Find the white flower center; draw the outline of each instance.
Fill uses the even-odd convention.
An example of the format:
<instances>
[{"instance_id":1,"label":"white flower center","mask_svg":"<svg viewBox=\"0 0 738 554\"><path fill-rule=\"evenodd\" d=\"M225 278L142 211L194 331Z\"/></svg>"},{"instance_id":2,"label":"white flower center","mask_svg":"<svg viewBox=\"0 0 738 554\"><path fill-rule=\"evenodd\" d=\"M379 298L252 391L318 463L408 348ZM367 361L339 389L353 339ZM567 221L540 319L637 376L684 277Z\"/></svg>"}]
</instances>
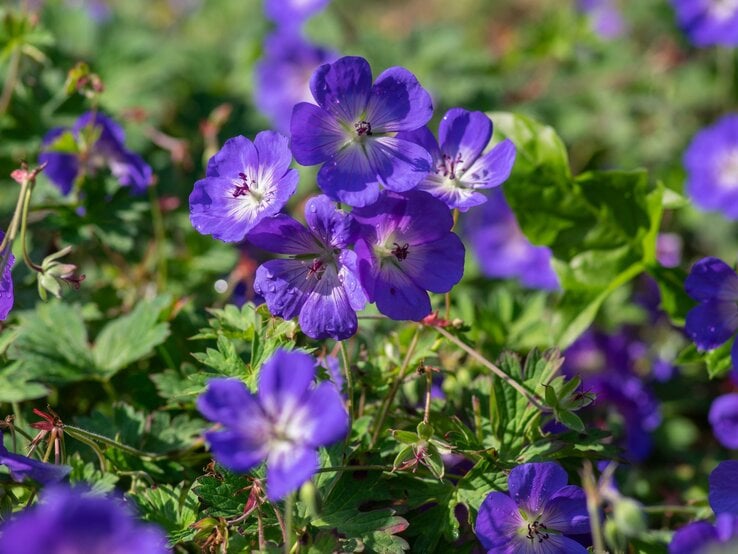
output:
<instances>
[{"instance_id":1,"label":"white flower center","mask_svg":"<svg viewBox=\"0 0 738 554\"><path fill-rule=\"evenodd\" d=\"M734 148L726 152L721 156L717 163L717 179L722 187L731 189L738 188L738 148ZM738 0L734 1L738 4Z\"/></svg>"},{"instance_id":2,"label":"white flower center","mask_svg":"<svg viewBox=\"0 0 738 554\"><path fill-rule=\"evenodd\" d=\"M711 17L719 21L724 21L730 19L738 13L738 0L708 0L708 11Z\"/></svg>"}]
</instances>

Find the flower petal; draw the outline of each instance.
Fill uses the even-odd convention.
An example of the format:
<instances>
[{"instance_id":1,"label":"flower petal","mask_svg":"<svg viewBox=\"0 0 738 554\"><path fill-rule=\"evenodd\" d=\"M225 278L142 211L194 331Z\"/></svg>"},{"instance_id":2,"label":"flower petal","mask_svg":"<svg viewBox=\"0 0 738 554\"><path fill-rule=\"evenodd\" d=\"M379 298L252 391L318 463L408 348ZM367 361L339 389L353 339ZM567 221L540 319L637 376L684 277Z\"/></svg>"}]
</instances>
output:
<instances>
[{"instance_id":1,"label":"flower petal","mask_svg":"<svg viewBox=\"0 0 738 554\"><path fill-rule=\"evenodd\" d=\"M669 554L694 554L700 551L701 548L712 543L716 543L718 538L715 527L711 524L705 521L701 521L686 525L678 530L673 536L669 546Z\"/></svg>"},{"instance_id":2,"label":"flower petal","mask_svg":"<svg viewBox=\"0 0 738 554\"><path fill-rule=\"evenodd\" d=\"M517 466L509 473L508 482L510 494L517 504L532 514L538 514L553 495L567 484L568 478L566 471L558 464L554 462L544 462L542 463L528 463Z\"/></svg>"},{"instance_id":3,"label":"flower petal","mask_svg":"<svg viewBox=\"0 0 738 554\"><path fill-rule=\"evenodd\" d=\"M359 57L345 56L330 64L325 64L319 67L313 75L310 85L313 96L320 107L330 112L343 121L352 124L359 120L361 116L366 110L372 85L372 75L370 66L366 59Z\"/></svg>"},{"instance_id":4,"label":"flower petal","mask_svg":"<svg viewBox=\"0 0 738 554\"><path fill-rule=\"evenodd\" d=\"M303 225L287 215L280 214L273 217L263 218L248 234L248 241L258 248L274 253L300 255L320 252L322 246L315 237Z\"/></svg>"},{"instance_id":5,"label":"flower petal","mask_svg":"<svg viewBox=\"0 0 738 554\"><path fill-rule=\"evenodd\" d=\"M296 105L293 109L290 127L292 153L299 164L308 166L324 162L336 155L350 142L346 131L342 129L334 115L320 107L313 104L303 102Z\"/></svg>"},{"instance_id":6,"label":"flower petal","mask_svg":"<svg viewBox=\"0 0 738 554\"><path fill-rule=\"evenodd\" d=\"M54 185L58 187L63 195L69 194L73 187L79 171L79 162L77 156L65 153L42 151L39 155L39 164L46 164L43 173ZM60 127L52 129L43 137L42 146L46 146L53 143L56 139L68 130Z\"/></svg>"},{"instance_id":7,"label":"flower petal","mask_svg":"<svg viewBox=\"0 0 738 554\"><path fill-rule=\"evenodd\" d=\"M152 168L138 155L132 152L125 150L118 156L109 158L108 162L111 172L121 185L131 187L134 194L143 194L152 183Z\"/></svg>"},{"instance_id":8,"label":"flower petal","mask_svg":"<svg viewBox=\"0 0 738 554\"><path fill-rule=\"evenodd\" d=\"M724 447L738 451L738 393L731 393L717 397L713 402L710 408L708 418L717 439Z\"/></svg>"},{"instance_id":9,"label":"flower petal","mask_svg":"<svg viewBox=\"0 0 738 554\"><path fill-rule=\"evenodd\" d=\"M462 242L456 234L448 232L445 237L435 241L409 247L407 258L399 262L403 270L417 285L426 290L437 293L444 293L450 291L461 279L463 275L465 250Z\"/></svg>"},{"instance_id":10,"label":"flower petal","mask_svg":"<svg viewBox=\"0 0 738 554\"><path fill-rule=\"evenodd\" d=\"M206 432L205 437L216 460L222 465L235 472L246 472L263 461L268 453L268 443L265 435L248 435L237 429L225 429L225 430ZM266 424L260 420L259 424Z\"/></svg>"},{"instance_id":11,"label":"flower petal","mask_svg":"<svg viewBox=\"0 0 738 554\"><path fill-rule=\"evenodd\" d=\"M342 282L350 304L353 309L357 311L361 310L365 307L367 300L367 296L363 288L360 283L358 268L358 259L357 255L354 251L344 250L339 257L340 268L339 273L339 278Z\"/></svg>"},{"instance_id":12,"label":"flower petal","mask_svg":"<svg viewBox=\"0 0 738 554\"><path fill-rule=\"evenodd\" d=\"M413 188L431 171L433 161L430 154L422 147L414 143L393 137L382 137L366 141L365 153L369 158L369 165L379 176L382 183L387 189L402 193Z\"/></svg>"},{"instance_id":13,"label":"flower petal","mask_svg":"<svg viewBox=\"0 0 738 554\"><path fill-rule=\"evenodd\" d=\"M249 169L251 177L255 177L254 173L259 164L258 152L253 142L244 136L238 135L227 140L216 154L212 156L208 162L206 173L206 177L222 177L230 179L234 179L238 177L241 172L247 173Z\"/></svg>"},{"instance_id":14,"label":"flower petal","mask_svg":"<svg viewBox=\"0 0 738 554\"><path fill-rule=\"evenodd\" d=\"M295 408L303 403L309 388L315 376L315 360L307 354L300 352L289 352L279 348L262 367L259 374L258 397L262 407L269 414L275 416L282 413L291 413Z\"/></svg>"},{"instance_id":15,"label":"flower petal","mask_svg":"<svg viewBox=\"0 0 738 554\"><path fill-rule=\"evenodd\" d=\"M315 279L308 280L310 263L304 260L286 259L279 259L265 262L257 269L254 284L254 290L263 297L271 313L285 319L291 319L299 314L313 288Z\"/></svg>"},{"instance_id":16,"label":"flower petal","mask_svg":"<svg viewBox=\"0 0 738 554\"><path fill-rule=\"evenodd\" d=\"M395 320L408 320L419 321L431 312L431 304L427 292L416 284L398 267L393 262L383 264L375 278L373 289L377 309L383 314Z\"/></svg>"},{"instance_id":17,"label":"flower petal","mask_svg":"<svg viewBox=\"0 0 738 554\"><path fill-rule=\"evenodd\" d=\"M386 70L379 75L372 87L367 107L367 120L371 123L373 132L378 133L406 131L416 129L426 124L432 117L433 109L431 97L410 71L401 67L393 67Z\"/></svg>"},{"instance_id":18,"label":"flower petal","mask_svg":"<svg viewBox=\"0 0 738 554\"><path fill-rule=\"evenodd\" d=\"M237 426L245 420L261 412L255 398L248 390L243 382L234 378L217 378L208 380L206 390L197 399L196 404L198 409L208 420L228 426Z\"/></svg>"},{"instance_id":19,"label":"flower petal","mask_svg":"<svg viewBox=\"0 0 738 554\"><path fill-rule=\"evenodd\" d=\"M397 133L396 138L417 144L429 152L433 160L434 169L437 166L441 158L441 154L438 142L433 134L427 126L424 126L411 131L404 131Z\"/></svg>"},{"instance_id":20,"label":"flower petal","mask_svg":"<svg viewBox=\"0 0 738 554\"><path fill-rule=\"evenodd\" d=\"M349 216L342 211L337 209L336 205L325 195L320 195L309 199L305 205L305 216L306 222L310 230L321 239L324 244L339 248L343 248L348 245L351 237L351 220Z\"/></svg>"},{"instance_id":21,"label":"flower petal","mask_svg":"<svg viewBox=\"0 0 738 554\"><path fill-rule=\"evenodd\" d=\"M293 445L270 453L267 462L267 497L272 501L280 500L297 489L304 483L309 480L319 467L318 453L312 448L297 445Z\"/></svg>"},{"instance_id":22,"label":"flower petal","mask_svg":"<svg viewBox=\"0 0 738 554\"><path fill-rule=\"evenodd\" d=\"M333 384L325 382L312 391L306 406L307 411L313 416L313 425L307 425L304 434L306 444L316 447L329 445L344 438L348 430L349 418L341 395Z\"/></svg>"},{"instance_id":23,"label":"flower petal","mask_svg":"<svg viewBox=\"0 0 738 554\"><path fill-rule=\"evenodd\" d=\"M12 453L7 450L3 443L3 435L0 431L0 465L6 466L10 473L11 479L17 482L21 482L27 479L31 479L43 485L61 481L71 472L72 468L69 466L46 463L17 454Z\"/></svg>"},{"instance_id":24,"label":"flower petal","mask_svg":"<svg viewBox=\"0 0 738 554\"><path fill-rule=\"evenodd\" d=\"M738 301L738 276L733 269L720 259L712 257L702 259L694 264L685 282L685 289L688 295L696 300L703 301L714 299L726 301Z\"/></svg>"},{"instance_id":25,"label":"flower petal","mask_svg":"<svg viewBox=\"0 0 738 554\"><path fill-rule=\"evenodd\" d=\"M258 172L256 178L257 182L275 182L280 180L287 172L292 161L292 154L289 148L288 142L288 138L274 131L262 131L257 134L254 140L254 145L258 154Z\"/></svg>"},{"instance_id":26,"label":"flower petal","mask_svg":"<svg viewBox=\"0 0 738 554\"><path fill-rule=\"evenodd\" d=\"M732 337L738 329L738 305L733 302L728 302L714 299L702 303L690 310L687 315L685 325L685 332L700 349L711 350L724 343Z\"/></svg>"},{"instance_id":27,"label":"flower petal","mask_svg":"<svg viewBox=\"0 0 738 554\"><path fill-rule=\"evenodd\" d=\"M325 271L319 279L311 278L316 281L300 312L299 322L301 328L306 335L317 340L328 338L343 340L352 336L357 332L358 322L356 314L350 303L342 282L339 279L334 267L328 266Z\"/></svg>"},{"instance_id":28,"label":"flower petal","mask_svg":"<svg viewBox=\"0 0 738 554\"><path fill-rule=\"evenodd\" d=\"M582 488L572 485L567 485L556 492L545 505L542 520L548 527L563 534L572 535L584 534L590 531L589 517L586 504L586 496Z\"/></svg>"},{"instance_id":29,"label":"flower petal","mask_svg":"<svg viewBox=\"0 0 738 554\"><path fill-rule=\"evenodd\" d=\"M479 509L474 531L479 540L488 552L517 552L509 547L514 544L514 539L519 536L518 531L524 523L516 504L509 496L501 492L493 491L488 494Z\"/></svg>"},{"instance_id":30,"label":"flower petal","mask_svg":"<svg viewBox=\"0 0 738 554\"><path fill-rule=\"evenodd\" d=\"M713 510L716 514L727 513L738 515L738 460L728 460L720 463L712 472L709 477L709 503Z\"/></svg>"},{"instance_id":31,"label":"flower petal","mask_svg":"<svg viewBox=\"0 0 738 554\"><path fill-rule=\"evenodd\" d=\"M375 167L371 165L364 148L354 142L342 150L332 159L326 162L320 169L317 176L317 182L320 188L331 198L355 207L359 207L373 204L377 200L379 193L379 178Z\"/></svg>"},{"instance_id":32,"label":"flower petal","mask_svg":"<svg viewBox=\"0 0 738 554\"><path fill-rule=\"evenodd\" d=\"M477 189L483 189L492 188L498 186L507 180L512 170L516 157L516 149L511 140L508 139L496 145L493 149L477 160L461 175L460 179L462 184L467 187Z\"/></svg>"},{"instance_id":33,"label":"flower petal","mask_svg":"<svg viewBox=\"0 0 738 554\"><path fill-rule=\"evenodd\" d=\"M443 117L439 126L439 140L441 151L452 160L459 158L464 167L468 167L473 164L489 143L492 133L492 123L488 116L482 112L476 111L472 112L461 108L452 108Z\"/></svg>"}]
</instances>

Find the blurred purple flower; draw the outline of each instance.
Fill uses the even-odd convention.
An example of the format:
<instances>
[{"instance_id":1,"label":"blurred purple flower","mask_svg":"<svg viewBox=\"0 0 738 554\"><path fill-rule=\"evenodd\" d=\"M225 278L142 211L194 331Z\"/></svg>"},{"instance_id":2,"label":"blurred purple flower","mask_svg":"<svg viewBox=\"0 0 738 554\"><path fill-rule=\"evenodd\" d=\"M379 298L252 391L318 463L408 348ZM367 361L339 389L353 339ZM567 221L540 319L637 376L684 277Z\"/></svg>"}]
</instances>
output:
<instances>
[{"instance_id":1,"label":"blurred purple flower","mask_svg":"<svg viewBox=\"0 0 738 554\"><path fill-rule=\"evenodd\" d=\"M714 124L698 132L692 140L684 154L683 161L687 173L686 192L696 205L705 210L715 210L721 212L730 219L738 219L738 114L730 114L723 117Z\"/></svg>"},{"instance_id":2,"label":"blurred purple flower","mask_svg":"<svg viewBox=\"0 0 738 554\"><path fill-rule=\"evenodd\" d=\"M647 348L642 342L630 339L623 333L616 335L607 335L589 330L566 350L563 370L569 375L580 375L583 388L595 393L597 397L596 404L612 406L625 421L627 457L636 461L640 461L646 458L652 447L651 433L661 422L659 403L641 376L635 373L634 369L647 355Z\"/></svg>"},{"instance_id":3,"label":"blurred purple flower","mask_svg":"<svg viewBox=\"0 0 738 554\"><path fill-rule=\"evenodd\" d=\"M712 45L731 46L738 45L738 2L734 0L671 0L680 26L694 45L702 47Z\"/></svg>"},{"instance_id":4,"label":"blurred purple flower","mask_svg":"<svg viewBox=\"0 0 738 554\"><path fill-rule=\"evenodd\" d=\"M245 472L266 460L267 494L270 500L279 500L295 490L312 477L319 465L317 449L340 440L348 432L348 416L339 393L333 383L324 382L312 389L311 384L315 376L315 359L307 354L279 349L260 369L258 393L253 396L242 382L235 379L211 379L207 388L197 401L198 410L209 420L221 424L224 429L207 432L205 436L218 462L233 471Z\"/></svg>"},{"instance_id":5,"label":"blurred purple flower","mask_svg":"<svg viewBox=\"0 0 738 554\"><path fill-rule=\"evenodd\" d=\"M152 169L141 157L125 148L125 135L123 130L115 121L100 113L88 112L79 117L71 129L63 128L54 128L46 134L42 141L42 150L38 162L47 164L44 173L60 190L65 195L70 193L79 175L84 172L93 174L103 167L107 167L122 186L130 186L135 195L143 193L152 182ZM77 142L81 135L88 136L100 133L94 143L85 151L83 156L78 154L53 150L55 144L66 132L71 132Z\"/></svg>"},{"instance_id":6,"label":"blurred purple flower","mask_svg":"<svg viewBox=\"0 0 738 554\"><path fill-rule=\"evenodd\" d=\"M333 338L341 341L356 333L358 325L356 312L365 306L366 298L358 278L356 253L348 249L351 233L351 218L340 210L325 196L310 198L305 207L305 215L308 228L285 214L265 219L249 234L249 241L259 248L281 254L287 254L294 257L267 261L257 269L254 290L263 296L271 313L287 320L299 315L300 328L308 336L315 339Z\"/></svg>"},{"instance_id":7,"label":"blurred purple flower","mask_svg":"<svg viewBox=\"0 0 738 554\"><path fill-rule=\"evenodd\" d=\"M731 393L717 397L713 402L710 408L708 419L713 428L713 432L719 443L725 447L734 450L738 450L738 393Z\"/></svg>"},{"instance_id":8,"label":"blurred purple flower","mask_svg":"<svg viewBox=\"0 0 738 554\"><path fill-rule=\"evenodd\" d=\"M589 532L589 520L584 492L579 486L567 485L568 479L566 471L556 462L522 464L510 472L508 479L509 494L495 491L489 493L480 507L475 527L475 533L486 550L491 554L545 553L550 554L586 554L588 549L565 535L581 535Z\"/></svg>"},{"instance_id":9,"label":"blurred purple flower","mask_svg":"<svg viewBox=\"0 0 738 554\"><path fill-rule=\"evenodd\" d=\"M271 119L275 128L285 134L289 134L291 117L294 106L299 103L311 101L310 80L313 73L320 65L331 62L337 58L337 54L325 48L311 44L294 31L281 29L268 36L265 42L264 56L255 67L255 101L258 108Z\"/></svg>"},{"instance_id":10,"label":"blurred purple flower","mask_svg":"<svg viewBox=\"0 0 738 554\"><path fill-rule=\"evenodd\" d=\"M400 194L384 190L380 195L378 201L370 206L353 209L352 216L360 224L355 249L358 259L359 277L370 301L375 302L379 311L392 319L418 321L432 312L428 291L442 294L449 291L463 276L465 251L462 241L452 232L453 220L451 213L446 205L426 192L415 190Z\"/></svg>"},{"instance_id":11,"label":"blurred purple flower","mask_svg":"<svg viewBox=\"0 0 738 554\"><path fill-rule=\"evenodd\" d=\"M604 39L610 40L622 36L626 30L627 26L620 10L614 0L578 0L578 9L589 17L594 32Z\"/></svg>"},{"instance_id":12,"label":"blurred purple flower","mask_svg":"<svg viewBox=\"0 0 738 554\"><path fill-rule=\"evenodd\" d=\"M489 191L489 200L479 208L468 213L461 220L463 231L468 238L481 270L485 276L493 278L518 278L524 287L547 290L559 290L559 282L551 264L552 254L548 247L532 245L522 232L512 211L506 201L502 189Z\"/></svg>"},{"instance_id":13,"label":"blurred purple flower","mask_svg":"<svg viewBox=\"0 0 738 554\"><path fill-rule=\"evenodd\" d=\"M685 332L700 350L712 350L731 339L738 329L738 274L724 262L718 258L708 257L697 262L692 268L685 282L685 289L688 295L700 303L688 312L685 323ZM738 341L734 341L731 351L733 367L738 369Z\"/></svg>"},{"instance_id":14,"label":"blurred purple flower","mask_svg":"<svg viewBox=\"0 0 738 554\"><path fill-rule=\"evenodd\" d=\"M257 223L267 217L275 215L283 208L296 189L299 176L297 171L289 168L292 159L287 138L273 131L262 131L256 135L254 142L242 136L233 137L209 160L205 178L197 181L190 196L190 219L194 228L202 234L209 234L225 242L237 242L242 240Z\"/></svg>"},{"instance_id":15,"label":"blurred purple flower","mask_svg":"<svg viewBox=\"0 0 738 554\"><path fill-rule=\"evenodd\" d=\"M668 268L678 267L681 263L683 242L680 235L673 233L660 233L657 238L656 251L656 258L661 265Z\"/></svg>"},{"instance_id":16,"label":"blurred purple flower","mask_svg":"<svg viewBox=\"0 0 738 554\"><path fill-rule=\"evenodd\" d=\"M128 553L145 554L164 554L169 552L165 533L155 526L138 522L128 508L119 501L104 497L88 495L78 489L57 486L44 489L40 503L19 513L3 525L0 537L0 554L48 554L97 553L118 554Z\"/></svg>"},{"instance_id":17,"label":"blurred purple flower","mask_svg":"<svg viewBox=\"0 0 738 554\"><path fill-rule=\"evenodd\" d=\"M326 355L320 360L320 364L327 372L331 381L334 383L338 391L341 392L344 386L344 381L341 363L337 357L332 355Z\"/></svg>"},{"instance_id":18,"label":"blurred purple flower","mask_svg":"<svg viewBox=\"0 0 738 554\"><path fill-rule=\"evenodd\" d=\"M481 112L471 112L461 108L451 108L440 122L438 142L428 127L398 133L397 138L411 141L426 149L432 155L432 170L418 185L418 189L423 190L445 202L449 208L457 208L463 212L487 201L487 196L477 191L496 187L503 183L509 176L515 160L516 152L514 144L508 139L498 144L487 153L482 155L492 136L492 123L487 115Z\"/></svg>"},{"instance_id":19,"label":"blurred purple flower","mask_svg":"<svg viewBox=\"0 0 738 554\"><path fill-rule=\"evenodd\" d=\"M378 197L380 185L398 193L414 188L430 171L432 161L429 153L419 145L395 136L397 132L413 130L426 124L432 116L432 105L430 96L412 73L402 67L392 67L380 74L372 85L372 72L368 62L361 57L343 57L332 63L320 66L311 79L310 88L317 105L303 102L296 105L291 118L292 151L297 162L306 166L322 164L317 177L318 185L330 197L352 206L365 206L374 203Z\"/></svg>"},{"instance_id":20,"label":"blurred purple flower","mask_svg":"<svg viewBox=\"0 0 738 554\"><path fill-rule=\"evenodd\" d=\"M266 17L281 26L293 27L298 26L315 14L322 10L329 4L330 0L264 0L264 8Z\"/></svg>"},{"instance_id":21,"label":"blurred purple flower","mask_svg":"<svg viewBox=\"0 0 738 554\"><path fill-rule=\"evenodd\" d=\"M0 277L0 321L5 320L14 304L14 294L12 277L11 272L12 267L15 261L14 257L10 251L10 244L0 255L0 268L3 268ZM5 236L4 232L0 231L0 243Z\"/></svg>"},{"instance_id":22,"label":"blurred purple flower","mask_svg":"<svg viewBox=\"0 0 738 554\"><path fill-rule=\"evenodd\" d=\"M44 485L60 481L66 477L71 471L71 467L63 465L57 465L38 461L22 455L9 452L3 443L3 434L0 430L0 464L7 467L13 480L20 483L26 479L31 479Z\"/></svg>"},{"instance_id":23,"label":"blurred purple flower","mask_svg":"<svg viewBox=\"0 0 738 554\"><path fill-rule=\"evenodd\" d=\"M709 476L709 502L713 510L716 514L727 513L738 515L738 460L730 460L719 463Z\"/></svg>"}]
</instances>

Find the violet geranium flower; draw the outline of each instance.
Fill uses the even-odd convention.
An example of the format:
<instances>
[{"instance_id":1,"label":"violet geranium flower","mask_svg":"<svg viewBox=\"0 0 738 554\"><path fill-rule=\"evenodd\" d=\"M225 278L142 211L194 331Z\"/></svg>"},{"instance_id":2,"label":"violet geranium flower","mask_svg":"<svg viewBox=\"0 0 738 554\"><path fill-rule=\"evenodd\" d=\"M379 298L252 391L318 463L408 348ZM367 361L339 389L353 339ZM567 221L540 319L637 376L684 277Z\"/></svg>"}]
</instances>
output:
<instances>
[{"instance_id":1,"label":"violet geranium flower","mask_svg":"<svg viewBox=\"0 0 738 554\"><path fill-rule=\"evenodd\" d=\"M138 522L122 502L105 497L88 495L78 489L57 486L43 490L40 503L21 512L2 526L0 537L0 554L84 554L93 553L121 554L134 552L138 554L165 554L171 552L166 546L167 542L165 533L153 525Z\"/></svg>"},{"instance_id":2,"label":"violet geranium flower","mask_svg":"<svg viewBox=\"0 0 738 554\"><path fill-rule=\"evenodd\" d=\"M620 11L614 0L578 0L577 5L578 9L588 16L593 31L602 38L606 40L616 39L622 35L626 29L626 24Z\"/></svg>"},{"instance_id":3,"label":"violet geranium flower","mask_svg":"<svg viewBox=\"0 0 738 554\"><path fill-rule=\"evenodd\" d=\"M261 219L278 214L296 189L299 176L296 170L289 168L292 158L287 142L287 138L273 131L262 131L256 135L254 142L240 135L227 140L219 152L209 160L205 178L197 181L190 196L190 219L193 226L199 233L212 235L225 242L239 242Z\"/></svg>"},{"instance_id":4,"label":"violet geranium flower","mask_svg":"<svg viewBox=\"0 0 738 554\"><path fill-rule=\"evenodd\" d=\"M0 431L0 464L8 468L11 478L17 482L21 482L27 479L31 479L45 485L63 480L71 471L71 467L63 465L58 465L47 463L32 459L28 457L10 452L3 444L3 433Z\"/></svg>"},{"instance_id":5,"label":"violet geranium flower","mask_svg":"<svg viewBox=\"0 0 738 554\"><path fill-rule=\"evenodd\" d=\"M691 523L681 528L675 533L669 546L669 554L707 554L719 552L735 552L738 548L738 460L723 461L714 469L709 478L709 503L717 517L714 525L707 521L700 521Z\"/></svg>"},{"instance_id":6,"label":"violet geranium flower","mask_svg":"<svg viewBox=\"0 0 738 554\"><path fill-rule=\"evenodd\" d=\"M397 138L414 142L427 150L433 158L433 167L430 173L419 183L417 188L425 191L445 202L449 208L457 208L462 212L487 201L487 196L477 191L496 187L503 183L509 176L515 160L516 152L514 144L508 139L498 144L487 153L482 155L492 136L492 123L486 114L479 112L471 112L461 108L451 108L440 121L438 142L427 126L411 131L398 133Z\"/></svg>"},{"instance_id":7,"label":"violet geranium flower","mask_svg":"<svg viewBox=\"0 0 738 554\"><path fill-rule=\"evenodd\" d=\"M461 219L463 232L468 238L482 273L490 278L517 278L523 286L532 289L559 290L559 281L552 265L552 252L548 247L532 245L520 228L513 212L506 201L502 189L490 190L488 201L477 209L465 214Z\"/></svg>"},{"instance_id":8,"label":"violet geranium flower","mask_svg":"<svg viewBox=\"0 0 738 554\"><path fill-rule=\"evenodd\" d=\"M341 397L334 384L325 382L312 389L311 384L315 376L315 359L301 352L288 352L280 349L261 367L257 395L251 394L242 381L234 379L213 379L209 381L207 389L197 400L198 409L206 418L223 426L223 430L207 432L205 436L218 462L235 472L245 472L266 460L267 497L271 500L278 500L297 489L316 472L319 462L317 449L342 439L348 431L348 416Z\"/></svg>"},{"instance_id":9,"label":"violet geranium flower","mask_svg":"<svg viewBox=\"0 0 738 554\"><path fill-rule=\"evenodd\" d=\"M360 224L355 249L358 259L359 277L370 301L375 302L380 313L397 320L420 320L432 311L428 291L442 293L450 291L463 275L465 249L459 237L452 232L453 220L451 213L446 205L426 192L415 190L400 194L384 190L378 201L370 206L352 210L352 216Z\"/></svg>"},{"instance_id":10,"label":"violet geranium flower","mask_svg":"<svg viewBox=\"0 0 738 554\"><path fill-rule=\"evenodd\" d=\"M738 330L738 274L719 258L709 257L697 262L692 268L685 282L685 289L688 295L701 303L688 312L685 323L685 331L698 348L704 350L711 350L730 340ZM731 356L734 368L738 368L738 340L732 345Z\"/></svg>"},{"instance_id":11,"label":"violet geranium flower","mask_svg":"<svg viewBox=\"0 0 738 554\"><path fill-rule=\"evenodd\" d=\"M257 65L255 71L255 103L260 110L271 119L276 129L283 133L289 133L293 108L297 103L310 101L312 97L310 90L310 79L314 71L321 65L337 59L338 55L325 48L311 44L292 30L279 30L265 39L264 56Z\"/></svg>"},{"instance_id":12,"label":"violet geranium flower","mask_svg":"<svg viewBox=\"0 0 738 554\"><path fill-rule=\"evenodd\" d=\"M366 206L376 201L380 185L397 192L406 191L416 186L430 171L432 162L430 155L423 147L394 135L398 132L414 130L426 124L432 116L432 104L430 96L409 71L400 67L392 67L380 74L372 85L372 73L368 61L359 57L343 57L332 63L319 66L312 78L310 87L317 105L304 102L295 106L291 122L292 151L299 164L308 165L323 164L317 175L318 186L330 197L352 206Z\"/></svg>"},{"instance_id":13,"label":"violet geranium flower","mask_svg":"<svg viewBox=\"0 0 738 554\"><path fill-rule=\"evenodd\" d=\"M738 450L738 393L731 393L717 397L713 402L710 408L708 418L713 430L715 436L720 444L729 449Z\"/></svg>"},{"instance_id":14,"label":"violet geranium flower","mask_svg":"<svg viewBox=\"0 0 738 554\"><path fill-rule=\"evenodd\" d=\"M702 47L711 45L732 46L738 45L738 2L731 0L671 0L680 26L694 45Z\"/></svg>"},{"instance_id":15,"label":"violet geranium flower","mask_svg":"<svg viewBox=\"0 0 738 554\"><path fill-rule=\"evenodd\" d=\"M42 140L42 151L39 157L39 163L46 164L44 173L60 190L65 196L71 192L78 177L84 172L93 174L103 167L107 167L122 186L130 186L135 195L143 193L152 182L152 169L141 157L125 148L125 135L123 129L112 119L100 113L88 112L79 117L71 129L61 128L52 129ZM99 134L94 143L88 146L83 156L72 153L53 150L54 143L69 130L78 142L81 134Z\"/></svg>"},{"instance_id":16,"label":"violet geranium flower","mask_svg":"<svg viewBox=\"0 0 738 554\"><path fill-rule=\"evenodd\" d=\"M340 341L356 334L358 323L356 312L366 305L366 296L359 282L356 264L356 253L347 249L351 236L351 218L340 210L324 195L309 199L305 207L307 228L285 214L265 219L249 234L248 240L255 246L275 253L292 255L290 258L267 261L257 269L254 288L264 299L271 313L287 320L299 315L300 328L308 336L315 339L333 338Z\"/></svg>"},{"instance_id":17,"label":"violet geranium flower","mask_svg":"<svg viewBox=\"0 0 738 554\"><path fill-rule=\"evenodd\" d=\"M14 294L12 277L11 272L11 268L15 261L14 257L10 252L10 245L4 252L0 253L0 268L2 268L2 272L0 275L0 321L5 320L13 306L14 302ZM0 243L5 235L1 230L0 233Z\"/></svg>"},{"instance_id":18,"label":"violet geranium flower","mask_svg":"<svg viewBox=\"0 0 738 554\"><path fill-rule=\"evenodd\" d=\"M301 24L310 17L324 9L331 0L264 0L264 8L266 17L272 21L280 25L292 28Z\"/></svg>"},{"instance_id":19,"label":"violet geranium flower","mask_svg":"<svg viewBox=\"0 0 738 554\"><path fill-rule=\"evenodd\" d=\"M588 549L565 535L583 535L590 531L584 491L579 486L567 485L568 479L566 471L559 465L553 462L523 464L514 468L508 476L509 495L498 491L490 492L480 507L475 527L475 533L486 550L491 554L586 554Z\"/></svg>"},{"instance_id":20,"label":"violet geranium flower","mask_svg":"<svg viewBox=\"0 0 738 554\"><path fill-rule=\"evenodd\" d=\"M684 155L683 162L687 173L686 192L696 205L705 210L714 210L722 212L727 218L738 219L738 114L730 114L723 117L713 125L702 130L694 136ZM738 19L735 26L738 30ZM738 10L738 1L735 6Z\"/></svg>"}]
</instances>

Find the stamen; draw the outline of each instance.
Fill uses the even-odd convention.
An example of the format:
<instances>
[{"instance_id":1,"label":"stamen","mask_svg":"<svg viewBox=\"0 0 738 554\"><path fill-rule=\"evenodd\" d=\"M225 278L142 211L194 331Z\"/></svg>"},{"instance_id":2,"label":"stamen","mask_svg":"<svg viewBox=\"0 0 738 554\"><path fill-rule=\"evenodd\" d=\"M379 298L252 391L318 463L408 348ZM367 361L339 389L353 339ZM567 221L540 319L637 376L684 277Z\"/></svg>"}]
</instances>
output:
<instances>
[{"instance_id":1,"label":"stamen","mask_svg":"<svg viewBox=\"0 0 738 554\"><path fill-rule=\"evenodd\" d=\"M320 259L316 258L309 267L306 276L306 280L314 276L315 276L316 280L320 281L322 277L326 270L325 264Z\"/></svg>"},{"instance_id":2,"label":"stamen","mask_svg":"<svg viewBox=\"0 0 738 554\"><path fill-rule=\"evenodd\" d=\"M443 176L451 180L455 180L457 176L457 173L461 173L465 170L462 165L463 161L461 153L457 153L456 157L452 158L446 154L442 154L442 159L436 168L435 173L438 174L443 174Z\"/></svg>"},{"instance_id":3,"label":"stamen","mask_svg":"<svg viewBox=\"0 0 738 554\"><path fill-rule=\"evenodd\" d=\"M368 121L362 120L353 124L358 136L366 136L364 135L372 136L372 129L371 125Z\"/></svg>"},{"instance_id":4,"label":"stamen","mask_svg":"<svg viewBox=\"0 0 738 554\"><path fill-rule=\"evenodd\" d=\"M536 538L540 544L545 540L549 539L550 537L549 533L547 533L547 526L543 524L537 520L532 523L527 523L527 532L526 537L532 542L534 542Z\"/></svg>"},{"instance_id":5,"label":"stamen","mask_svg":"<svg viewBox=\"0 0 738 554\"><path fill-rule=\"evenodd\" d=\"M391 252L400 262L406 259L408 255L409 245L408 243L404 243L402 246L395 242L393 244L394 248Z\"/></svg>"},{"instance_id":6,"label":"stamen","mask_svg":"<svg viewBox=\"0 0 738 554\"><path fill-rule=\"evenodd\" d=\"M238 174L242 184L235 184L232 193L232 197L236 198L247 195L250 191L250 187L253 187L256 183L255 179L250 179L242 172Z\"/></svg>"}]
</instances>

